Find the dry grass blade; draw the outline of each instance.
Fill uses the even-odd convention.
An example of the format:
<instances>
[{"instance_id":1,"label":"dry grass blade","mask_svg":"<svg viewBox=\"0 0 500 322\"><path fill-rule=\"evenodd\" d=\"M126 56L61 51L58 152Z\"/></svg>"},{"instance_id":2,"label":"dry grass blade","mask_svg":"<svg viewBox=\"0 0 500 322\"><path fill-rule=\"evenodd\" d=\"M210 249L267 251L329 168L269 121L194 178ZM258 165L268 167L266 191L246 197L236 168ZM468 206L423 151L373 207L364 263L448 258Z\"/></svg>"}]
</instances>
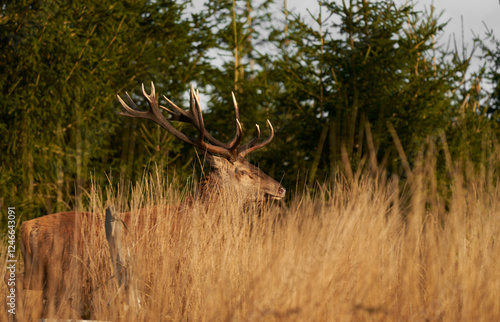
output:
<instances>
[{"instance_id":1,"label":"dry grass blade","mask_svg":"<svg viewBox=\"0 0 500 322\"><path fill-rule=\"evenodd\" d=\"M88 226L87 257L89 274L96 290L90 296L91 310L88 317L98 320L129 321L202 320L261 320L272 321L295 320L329 321L338 320L363 321L367 320L392 321L500 321L500 302L498 298L500 287L500 191L485 182L474 180L463 180L459 173L453 173L453 186L447 201L447 215L439 218L430 214L435 207L426 207L431 195L439 193L429 176L433 175L434 160L428 166L433 150L422 157L423 169L415 170L410 195L402 196L401 183L393 178L384 185L365 176L353 183L358 187L354 190L339 180L333 190L323 185L316 196L297 195L286 208L268 204L258 211L254 208L243 211L233 204L230 196L223 197L223 202L207 208L194 206L188 215L192 225L176 240L165 238L173 223L173 213L166 211L157 225L150 227L129 226L134 247L130 249L130 259L127 263L135 284L129 290L121 289L112 277L111 261L99 262L109 250L95 248L105 236L102 228L98 233ZM145 205L172 202L178 199L181 192L171 187L166 187L155 179L145 182L134 189L131 206L133 214ZM37 309L30 300L38 295L30 291L19 304L18 317L29 319ZM97 189L91 196L92 211L102 211L104 204ZM140 307L125 305L132 290L141 298ZM0 319L6 320L7 314L2 306ZM0 250L4 262L6 250L4 245ZM142 212L140 216L150 216L149 212ZM81 283L76 276L73 283Z\"/></svg>"}]
</instances>

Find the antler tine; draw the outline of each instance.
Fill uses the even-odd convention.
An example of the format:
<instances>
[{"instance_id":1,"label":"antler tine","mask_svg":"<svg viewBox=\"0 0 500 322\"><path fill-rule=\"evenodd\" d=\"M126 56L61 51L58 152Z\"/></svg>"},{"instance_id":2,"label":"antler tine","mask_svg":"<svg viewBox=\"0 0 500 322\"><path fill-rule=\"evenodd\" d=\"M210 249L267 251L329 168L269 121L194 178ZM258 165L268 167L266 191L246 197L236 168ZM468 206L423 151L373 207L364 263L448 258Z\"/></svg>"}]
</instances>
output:
<instances>
[{"instance_id":1,"label":"antler tine","mask_svg":"<svg viewBox=\"0 0 500 322\"><path fill-rule=\"evenodd\" d=\"M205 131L206 133L205 129L204 122L201 109L201 105L199 99L199 93L197 90L197 92L193 94L195 102L194 105L194 113L198 122L199 132L200 132L199 137L200 142L203 142Z\"/></svg>"},{"instance_id":2,"label":"antler tine","mask_svg":"<svg viewBox=\"0 0 500 322\"><path fill-rule=\"evenodd\" d=\"M156 99L157 99L155 91L154 83L151 80L151 94L148 95L145 90L144 83L141 84L142 88L142 92L144 97L149 101L151 107L152 107L151 105L154 105Z\"/></svg>"},{"instance_id":3,"label":"antler tine","mask_svg":"<svg viewBox=\"0 0 500 322\"><path fill-rule=\"evenodd\" d=\"M238 149L238 154L239 156L244 158L247 154L251 153L251 152L261 148L270 143L274 137L274 129L272 125L269 120L267 120L267 124L269 125L271 133L269 137L265 140L259 143L252 146L249 144L248 148L247 145L243 146Z\"/></svg>"},{"instance_id":4,"label":"antler tine","mask_svg":"<svg viewBox=\"0 0 500 322\"><path fill-rule=\"evenodd\" d=\"M203 128L204 132L204 137L206 137L208 141L215 145L228 149L230 148L230 143L224 143L216 139L205 129L201 108L201 104L199 101L199 91L194 91L193 85L191 85L190 94L190 108L188 117L191 121L188 121L197 127ZM201 119L202 124L199 123ZM195 125L193 121L197 123Z\"/></svg>"},{"instance_id":5,"label":"antler tine","mask_svg":"<svg viewBox=\"0 0 500 322\"><path fill-rule=\"evenodd\" d=\"M172 115L172 117L177 116L178 118L179 114L175 111L173 111L162 105L160 105L158 106Z\"/></svg>"},{"instance_id":6,"label":"antler tine","mask_svg":"<svg viewBox=\"0 0 500 322\"><path fill-rule=\"evenodd\" d=\"M137 110L139 110L138 106L134 103L128 92L126 92L127 99L130 105L132 105L132 109Z\"/></svg>"},{"instance_id":7,"label":"antler tine","mask_svg":"<svg viewBox=\"0 0 500 322\"><path fill-rule=\"evenodd\" d=\"M238 149L241 151L243 151L254 146L257 141L259 140L260 136L260 128L258 124L255 124L256 128L256 134L254 138L249 142L243 145Z\"/></svg>"},{"instance_id":8,"label":"antler tine","mask_svg":"<svg viewBox=\"0 0 500 322\"><path fill-rule=\"evenodd\" d=\"M190 92L190 110L186 111L175 104L163 94L163 98L174 108L174 112L165 107L160 105L161 108L165 110L171 114L171 118L168 120L178 121L182 122L189 123L197 127L199 126L199 124L195 124L194 120L199 119L194 117L199 113L196 112L196 108L194 108L195 100L192 100L192 89ZM211 143L223 147L228 148L231 146L227 143L223 143L216 139L205 130L204 135ZM198 97L198 105L199 103L199 93L197 93ZM201 114L201 104L200 106L200 112Z\"/></svg>"},{"instance_id":9,"label":"antler tine","mask_svg":"<svg viewBox=\"0 0 500 322\"><path fill-rule=\"evenodd\" d=\"M260 136L260 128L258 124L255 124L256 128L256 134L255 138L250 141L249 144L251 144L253 146L254 143L259 140Z\"/></svg>"},{"instance_id":10,"label":"antler tine","mask_svg":"<svg viewBox=\"0 0 500 322\"><path fill-rule=\"evenodd\" d=\"M193 86L191 84L190 93L190 109L187 111L181 108L174 103L163 94L163 98L171 105L174 110L173 111L165 107L160 105L161 108L165 110L171 114L169 121L177 121L182 122L189 123L193 125L198 128L200 127L199 120L201 112L201 105L199 101L199 91L195 93ZM229 143L223 143L216 139L202 126L204 130L204 137L211 143L217 146L223 147L229 149L230 147ZM197 103L199 107L199 113L196 107ZM196 103L196 99L199 102ZM197 99L194 97L197 96Z\"/></svg>"},{"instance_id":11,"label":"antler tine","mask_svg":"<svg viewBox=\"0 0 500 322\"><path fill-rule=\"evenodd\" d=\"M231 140L229 149L232 151L237 151L238 147L240 144L243 136L242 133L242 127L240 122L237 118L236 121L236 134L232 141Z\"/></svg>"},{"instance_id":12,"label":"antler tine","mask_svg":"<svg viewBox=\"0 0 500 322\"><path fill-rule=\"evenodd\" d=\"M149 111L143 111L139 110L136 104L132 100L129 94L126 93L127 97L131 103L135 107L133 108L129 107L118 94L117 97L125 112L121 112L120 115L137 118L142 118L151 120L160 125L170 133L182 141L189 144L193 144L197 141L185 135L179 131L169 123L161 113L158 107L158 99L156 95L153 82L152 84L152 92L148 95L145 90L144 85L142 85L143 94L149 103L151 110Z\"/></svg>"},{"instance_id":13,"label":"antler tine","mask_svg":"<svg viewBox=\"0 0 500 322\"><path fill-rule=\"evenodd\" d=\"M160 107L167 111L172 115L172 119L179 120L180 116L181 115L187 118L189 118L188 113L181 108L179 107L175 104L169 99L164 95L162 95L163 97L169 104L174 110L175 111L172 111L160 105Z\"/></svg>"},{"instance_id":14,"label":"antler tine","mask_svg":"<svg viewBox=\"0 0 500 322\"><path fill-rule=\"evenodd\" d=\"M195 120L197 124L195 125L199 128L203 130L203 135L200 131L200 136L203 141L204 136L213 144L220 147L227 149L228 148L228 144L221 142L213 137L213 136L206 131L204 123L203 116L201 108L201 104L199 100L199 92L197 89L196 92L191 84L191 103L190 110L191 118Z\"/></svg>"},{"instance_id":15,"label":"antler tine","mask_svg":"<svg viewBox=\"0 0 500 322\"><path fill-rule=\"evenodd\" d=\"M117 97L125 112L119 113L122 115L131 117L149 119L160 125L162 127L177 138L184 142L195 146L208 152L218 154L232 160L236 158L235 154L230 152L227 148L220 146L208 144L203 140L206 132L203 125L203 121L201 115L201 109L199 106L199 101L197 99L198 109L194 104L190 113L186 112L178 115L179 120L186 121L194 125L199 130L199 137L195 139L187 136L171 125L161 112L158 102L158 97L156 94L153 82L151 83L151 94L147 94L143 83L142 88L143 94L150 106L150 111L143 111L139 110L136 104L132 100L128 94L126 94L133 108L127 105L118 94ZM201 119L201 127L200 125L200 121L194 118ZM174 119L178 117L175 115Z\"/></svg>"},{"instance_id":16,"label":"antler tine","mask_svg":"<svg viewBox=\"0 0 500 322\"><path fill-rule=\"evenodd\" d=\"M232 93L232 97L235 115L236 131L235 135L233 137L227 144L231 150L233 150L237 149L241 141L243 135L242 134L242 129L240 121L238 105L233 91Z\"/></svg>"},{"instance_id":17,"label":"antler tine","mask_svg":"<svg viewBox=\"0 0 500 322\"><path fill-rule=\"evenodd\" d=\"M194 91L194 87L192 83L190 86L190 105L189 112L192 119L197 127L199 124L197 117L197 114L195 110L195 104Z\"/></svg>"},{"instance_id":18,"label":"antler tine","mask_svg":"<svg viewBox=\"0 0 500 322\"><path fill-rule=\"evenodd\" d=\"M118 94L117 97L119 101L123 108L124 108L125 112L120 112L117 114L121 115L126 116L136 117L138 116L133 116L133 114L138 113L142 113L146 116L148 112L138 110L138 109L137 105L133 102L129 94L127 92L125 93L127 97L129 102L133 107L134 108L129 107Z\"/></svg>"},{"instance_id":19,"label":"antler tine","mask_svg":"<svg viewBox=\"0 0 500 322\"><path fill-rule=\"evenodd\" d=\"M235 112L235 117L238 122L240 120L239 111L238 105L235 97L234 92L230 93L232 94L233 104Z\"/></svg>"}]
</instances>

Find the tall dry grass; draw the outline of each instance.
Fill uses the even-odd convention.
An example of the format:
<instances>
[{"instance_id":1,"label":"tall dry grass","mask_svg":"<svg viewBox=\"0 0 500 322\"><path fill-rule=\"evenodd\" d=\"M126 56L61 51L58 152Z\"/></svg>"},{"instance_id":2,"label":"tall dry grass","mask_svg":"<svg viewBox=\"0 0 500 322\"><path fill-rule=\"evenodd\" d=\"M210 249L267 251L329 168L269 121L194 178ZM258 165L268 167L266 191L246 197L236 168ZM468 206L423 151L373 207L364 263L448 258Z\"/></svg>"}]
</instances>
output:
<instances>
[{"instance_id":1,"label":"tall dry grass","mask_svg":"<svg viewBox=\"0 0 500 322\"><path fill-rule=\"evenodd\" d=\"M139 231L129 226L133 243L127 269L133 276L129 290L118 290L116 279L111 278L112 270L103 229L85 230L88 240L86 271L92 287L88 316L94 319L113 321L221 320L380 321L500 321L500 192L491 173L464 178L459 170L450 172L450 184L445 191L436 183L435 162L423 162L404 183L396 179L382 180L363 176L352 184L339 177L333 186L319 186L314 194L307 192L295 194L287 206L271 205L243 210L230 196L206 208L196 205L180 216L189 216L189 225L183 226L181 237L172 239L170 227L179 214L167 207L163 210L159 224ZM130 209L138 216L137 210L155 204L175 204L182 192L164 184L161 179L150 179L136 186L128 203L116 192L114 202L120 212ZM40 309L33 292L26 292L24 306L18 313L22 320ZM100 192L96 191L90 195L91 212L101 213L109 200L104 200ZM140 300L140 306L135 305L133 291ZM75 277L75 286L82 282L82 277ZM2 268L6 250L2 248Z\"/></svg>"}]
</instances>

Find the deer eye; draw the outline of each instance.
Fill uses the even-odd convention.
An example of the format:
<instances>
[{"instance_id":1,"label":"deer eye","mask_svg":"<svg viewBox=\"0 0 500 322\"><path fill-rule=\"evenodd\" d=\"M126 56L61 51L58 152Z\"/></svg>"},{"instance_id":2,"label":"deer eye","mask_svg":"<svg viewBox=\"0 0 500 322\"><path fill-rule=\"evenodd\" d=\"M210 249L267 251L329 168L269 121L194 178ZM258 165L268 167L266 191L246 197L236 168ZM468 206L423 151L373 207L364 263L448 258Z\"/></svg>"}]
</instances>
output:
<instances>
[{"instance_id":1,"label":"deer eye","mask_svg":"<svg viewBox=\"0 0 500 322\"><path fill-rule=\"evenodd\" d=\"M249 174L246 170L239 170L238 169L237 174L242 176L246 175L250 175Z\"/></svg>"}]
</instances>

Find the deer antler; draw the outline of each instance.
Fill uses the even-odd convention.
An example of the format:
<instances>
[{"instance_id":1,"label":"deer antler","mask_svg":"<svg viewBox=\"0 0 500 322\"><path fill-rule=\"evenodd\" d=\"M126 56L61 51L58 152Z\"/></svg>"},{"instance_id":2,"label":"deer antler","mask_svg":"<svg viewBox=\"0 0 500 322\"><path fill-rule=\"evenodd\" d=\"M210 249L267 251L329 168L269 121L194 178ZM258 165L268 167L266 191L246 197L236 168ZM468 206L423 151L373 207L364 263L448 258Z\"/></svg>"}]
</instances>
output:
<instances>
[{"instance_id":1,"label":"deer antler","mask_svg":"<svg viewBox=\"0 0 500 322\"><path fill-rule=\"evenodd\" d=\"M238 107L234 93L232 95L235 113L236 132L234 136L229 142L225 143L221 142L208 133L205 128L199 98L199 94L191 84L190 97L190 109L187 111L179 107L172 102L167 97L163 96L174 110L171 110L158 104L158 99L153 82L151 84L151 94L147 94L142 83L142 89L143 95L149 103L150 111L141 111L133 101L128 93L125 93L131 107L125 103L119 95L116 96L124 109L119 115L152 120L177 138L184 142L195 146L204 151L214 154L220 155L231 161L244 157L249 153L258 149L270 143L274 136L274 130L268 119L267 122L271 131L270 137L259 143L257 143L260 137L260 128L256 124L256 136L249 142L241 146L240 145L243 133L239 117L239 112ZM169 121L178 121L192 124L198 131L198 137L194 138L188 137L173 126ZM169 119L166 119L161 112L160 108L164 109L171 115ZM210 143L204 142L205 137Z\"/></svg>"}]
</instances>

